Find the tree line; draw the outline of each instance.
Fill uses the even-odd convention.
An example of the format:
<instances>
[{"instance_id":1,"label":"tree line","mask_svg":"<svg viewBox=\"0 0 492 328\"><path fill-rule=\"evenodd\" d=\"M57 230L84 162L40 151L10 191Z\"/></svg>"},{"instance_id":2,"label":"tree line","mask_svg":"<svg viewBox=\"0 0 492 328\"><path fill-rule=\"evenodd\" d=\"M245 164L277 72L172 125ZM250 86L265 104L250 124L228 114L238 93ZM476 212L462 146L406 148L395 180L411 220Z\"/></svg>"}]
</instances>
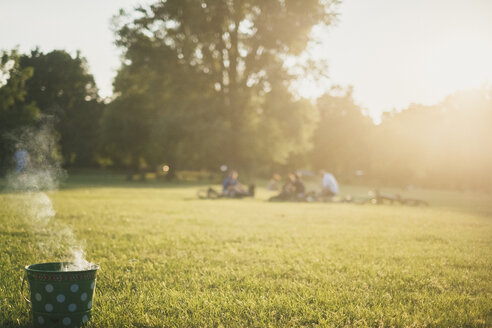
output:
<instances>
[{"instance_id":1,"label":"tree line","mask_svg":"<svg viewBox=\"0 0 492 328\"><path fill-rule=\"evenodd\" d=\"M18 129L39 124L41 116L54 117L60 152L65 167L90 167L109 166L133 171L152 170L165 162L173 169L217 171L224 164L253 174L266 175L300 168L331 170L341 181L387 185L439 187L473 189L490 189L492 160L490 141L492 122L492 91L488 87L453 94L435 106L410 105L406 110L387 112L378 126L353 100L351 88L334 87L314 102L298 97L292 91L292 82L299 78L324 74L316 63L298 63L295 70L285 64L290 59L299 57L307 47L311 28L318 24L331 25L336 18L336 1L235 0L199 1L168 0L127 13L122 11L114 20L116 43L123 52L121 66L113 83L113 97L108 101L100 98L86 61L79 52L74 57L61 49L45 53L37 49L23 55L15 51L3 51L0 68L0 166L4 173L11 163L16 142L10 137Z\"/></svg>"}]
</instances>

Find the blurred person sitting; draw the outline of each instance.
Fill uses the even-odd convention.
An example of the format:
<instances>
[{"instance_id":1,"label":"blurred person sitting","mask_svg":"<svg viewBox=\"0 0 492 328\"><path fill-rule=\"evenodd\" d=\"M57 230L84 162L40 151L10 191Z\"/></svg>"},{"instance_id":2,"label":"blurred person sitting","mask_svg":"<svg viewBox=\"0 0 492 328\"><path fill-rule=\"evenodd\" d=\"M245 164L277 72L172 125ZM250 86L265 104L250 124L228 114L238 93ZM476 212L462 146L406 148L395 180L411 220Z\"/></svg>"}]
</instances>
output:
<instances>
[{"instance_id":1,"label":"blurred person sitting","mask_svg":"<svg viewBox=\"0 0 492 328\"><path fill-rule=\"evenodd\" d=\"M254 197L254 189L255 189L254 185L250 185L248 188L239 182L238 177L238 171L234 170L223 180L222 187L222 192L223 196L227 197L236 198L240 198L250 196Z\"/></svg>"},{"instance_id":2,"label":"blurred person sitting","mask_svg":"<svg viewBox=\"0 0 492 328\"><path fill-rule=\"evenodd\" d=\"M15 170L17 174L19 174L23 173L27 170L29 162L29 154L24 148L23 150L20 146L16 146L17 149L14 154L15 164Z\"/></svg>"},{"instance_id":3,"label":"blurred person sitting","mask_svg":"<svg viewBox=\"0 0 492 328\"><path fill-rule=\"evenodd\" d=\"M275 191L279 190L279 183L281 179L281 175L274 173L268 184L268 190Z\"/></svg>"},{"instance_id":4,"label":"blurred person sitting","mask_svg":"<svg viewBox=\"0 0 492 328\"><path fill-rule=\"evenodd\" d=\"M302 175L299 173L297 173L294 175L295 179L294 183L295 193L297 200L303 200L305 196L305 185L302 179Z\"/></svg>"},{"instance_id":5,"label":"blurred person sitting","mask_svg":"<svg viewBox=\"0 0 492 328\"><path fill-rule=\"evenodd\" d=\"M289 173L286 178L285 182L280 193L276 196L270 198L269 200L272 201L281 201L292 200L296 199L296 188L295 184L296 182L296 178L294 174L290 173Z\"/></svg>"},{"instance_id":6,"label":"blurred person sitting","mask_svg":"<svg viewBox=\"0 0 492 328\"><path fill-rule=\"evenodd\" d=\"M324 171L320 171L320 175L322 176L322 185L321 192L319 196L323 201L330 201L334 198L333 197L337 195L339 191L339 188L338 183L333 174Z\"/></svg>"}]
</instances>

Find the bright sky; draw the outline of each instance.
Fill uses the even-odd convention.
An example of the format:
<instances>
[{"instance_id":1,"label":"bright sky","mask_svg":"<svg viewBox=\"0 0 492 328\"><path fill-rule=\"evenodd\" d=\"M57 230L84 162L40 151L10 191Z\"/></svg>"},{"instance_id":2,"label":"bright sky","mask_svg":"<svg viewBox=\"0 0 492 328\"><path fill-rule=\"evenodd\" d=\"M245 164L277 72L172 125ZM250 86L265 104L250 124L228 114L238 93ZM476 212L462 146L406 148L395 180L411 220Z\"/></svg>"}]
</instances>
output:
<instances>
[{"instance_id":1,"label":"bright sky","mask_svg":"<svg viewBox=\"0 0 492 328\"><path fill-rule=\"evenodd\" d=\"M314 52L319 56L325 56L329 59L330 83L354 86L354 97L359 105L369 109L375 115L382 110L396 108L401 109L412 103L435 104L454 91L472 87L478 87L486 83L492 83L492 0L342 0L338 25L327 32L317 34L324 43ZM311 93L316 93L316 88L311 87Z\"/></svg>"},{"instance_id":2,"label":"bright sky","mask_svg":"<svg viewBox=\"0 0 492 328\"><path fill-rule=\"evenodd\" d=\"M492 0L341 0L339 23L327 32L317 31L317 37L323 42L314 51L315 55L328 59L330 80L323 85L307 85L302 92L308 96L315 96L331 84L353 85L355 102L369 110L375 117L383 110L406 107L410 103L434 104L454 91L492 82ZM110 29L110 19L121 7L130 8L139 3L152 3L150 0L0 0L0 49L10 49L18 45L21 51L27 51L38 45L44 51L55 49L64 49L72 53L79 49L88 60L91 71L94 75L102 97L111 95L111 83L119 64L119 54L113 43L114 37Z\"/></svg>"}]
</instances>

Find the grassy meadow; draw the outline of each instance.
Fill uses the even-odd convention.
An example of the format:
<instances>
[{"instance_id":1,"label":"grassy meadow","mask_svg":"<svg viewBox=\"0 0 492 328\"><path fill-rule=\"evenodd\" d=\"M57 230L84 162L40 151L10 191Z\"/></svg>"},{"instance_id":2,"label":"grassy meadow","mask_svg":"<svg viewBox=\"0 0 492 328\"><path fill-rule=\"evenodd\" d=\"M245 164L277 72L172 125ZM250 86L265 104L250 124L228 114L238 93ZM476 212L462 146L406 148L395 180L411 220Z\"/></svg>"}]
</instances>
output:
<instances>
[{"instance_id":1,"label":"grassy meadow","mask_svg":"<svg viewBox=\"0 0 492 328\"><path fill-rule=\"evenodd\" d=\"M88 260L100 264L91 327L492 327L492 195L462 192L414 190L403 194L428 200L430 207L415 207L396 205L364 205L325 203L270 203L265 200L273 194L260 185L256 199L232 200L199 200L195 191L203 186L184 183L171 185L154 182L125 182L122 177L71 176L58 191L47 192L56 210L55 225L69 227L77 239L84 240ZM39 250L39 243L49 244L56 234L43 233L38 236L20 209L12 204L21 195L4 192L0 194L0 327L20 327L29 325L29 309L19 294L24 265L61 260L58 256ZM369 188L342 186L342 194L364 195Z\"/></svg>"}]
</instances>

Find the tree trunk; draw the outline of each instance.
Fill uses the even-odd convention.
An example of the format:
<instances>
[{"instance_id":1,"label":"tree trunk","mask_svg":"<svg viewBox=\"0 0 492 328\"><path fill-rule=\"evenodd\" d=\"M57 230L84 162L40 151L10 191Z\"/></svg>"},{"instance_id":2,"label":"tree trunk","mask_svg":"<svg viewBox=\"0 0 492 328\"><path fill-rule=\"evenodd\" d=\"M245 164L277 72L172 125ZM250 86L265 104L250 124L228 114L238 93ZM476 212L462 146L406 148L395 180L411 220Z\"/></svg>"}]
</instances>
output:
<instances>
[{"instance_id":1,"label":"tree trunk","mask_svg":"<svg viewBox=\"0 0 492 328\"><path fill-rule=\"evenodd\" d=\"M240 121L241 114L244 109L240 106L237 76L238 70L238 54L239 56L238 47L238 31L240 20L239 14L237 13L237 9L235 6L234 21L234 26L232 31L230 31L231 46L228 50L229 58L229 88L228 92L229 106L230 129L229 146L229 164L234 168L238 168L241 163L241 152L240 141L242 128L241 127L241 119Z\"/></svg>"}]
</instances>

